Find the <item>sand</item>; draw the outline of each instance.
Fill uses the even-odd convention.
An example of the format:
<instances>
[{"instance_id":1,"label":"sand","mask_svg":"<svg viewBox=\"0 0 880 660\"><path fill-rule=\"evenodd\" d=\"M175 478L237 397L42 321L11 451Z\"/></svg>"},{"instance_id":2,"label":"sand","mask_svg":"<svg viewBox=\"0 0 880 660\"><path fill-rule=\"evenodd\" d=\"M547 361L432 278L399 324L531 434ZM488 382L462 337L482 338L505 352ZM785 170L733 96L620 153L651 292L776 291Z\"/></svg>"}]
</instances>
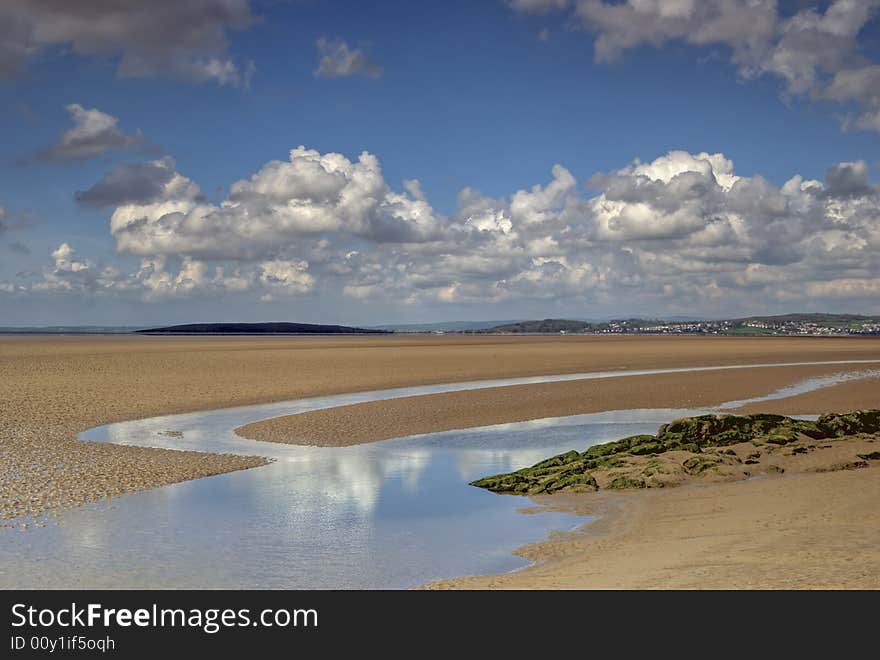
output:
<instances>
[{"instance_id":1,"label":"sand","mask_svg":"<svg viewBox=\"0 0 880 660\"><path fill-rule=\"evenodd\" d=\"M245 425L235 430L242 437L273 442L325 446L344 446L410 435L503 423L628 408L690 408L705 407L739 399L747 392L750 397L770 394L781 388L815 377L880 369L880 365L826 365L709 371L694 373L652 375L513 386L394 399L346 406L281 417ZM779 406L794 406L794 413L816 413L880 407L880 378L871 378L816 391L808 398L797 398L797 403L767 402L754 411L773 412Z\"/></svg>"},{"instance_id":2,"label":"sand","mask_svg":"<svg viewBox=\"0 0 880 660\"><path fill-rule=\"evenodd\" d=\"M76 433L100 424L157 415L363 390L480 379L605 370L846 359L880 358L880 339L640 337L419 337L353 338L0 337L0 516L18 521L124 493L259 464L259 459L77 442ZM441 586L461 587L878 586L878 469L871 469L656 491L551 497L552 506L602 514L586 536L578 534L524 548L526 555L542 563L516 574L455 580ZM653 377L603 384L604 406L623 408L636 396L696 405L710 381L712 397L742 398L768 392L779 384L827 369L798 367L787 373L773 368L758 372L737 371L692 379ZM853 408L874 405L877 383L847 383L815 394L767 404L772 410L807 412L804 408ZM556 406L548 397L539 397L533 407ZM564 387L557 393L570 399L578 393Z\"/></svg>"},{"instance_id":3,"label":"sand","mask_svg":"<svg viewBox=\"0 0 880 660\"><path fill-rule=\"evenodd\" d=\"M830 412L845 412L849 410L880 408L880 382L873 379L845 382L826 388L779 400L753 403L742 406L733 411L740 414L766 412L789 415Z\"/></svg>"},{"instance_id":4,"label":"sand","mask_svg":"<svg viewBox=\"0 0 880 660\"><path fill-rule=\"evenodd\" d=\"M880 589L880 512L876 505L880 496L880 468L872 467L858 470L773 477L724 484L698 485L667 489L545 497L542 501L557 509L574 510L601 516L581 533L557 534L552 540L523 547L518 553L538 563L521 571L499 575L457 578L428 585L432 588L501 589L758 589Z\"/></svg>"}]
</instances>

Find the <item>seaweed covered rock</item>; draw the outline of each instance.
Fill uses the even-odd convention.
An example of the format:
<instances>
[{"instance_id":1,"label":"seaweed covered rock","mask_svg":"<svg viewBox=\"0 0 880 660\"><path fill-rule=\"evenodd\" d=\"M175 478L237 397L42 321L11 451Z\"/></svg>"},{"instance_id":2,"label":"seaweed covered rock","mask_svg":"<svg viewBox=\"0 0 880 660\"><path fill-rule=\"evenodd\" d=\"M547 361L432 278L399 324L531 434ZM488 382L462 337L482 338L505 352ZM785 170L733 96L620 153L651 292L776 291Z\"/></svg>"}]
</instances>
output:
<instances>
[{"instance_id":1,"label":"seaweed covered rock","mask_svg":"<svg viewBox=\"0 0 880 660\"><path fill-rule=\"evenodd\" d=\"M645 488L646 486L644 479L636 477L630 477L625 475L621 475L611 480L607 487L610 489L630 489Z\"/></svg>"},{"instance_id":2,"label":"seaweed covered rock","mask_svg":"<svg viewBox=\"0 0 880 660\"><path fill-rule=\"evenodd\" d=\"M594 491L598 489L595 478L590 474L579 469L567 470L548 471L547 466L539 468L538 465L511 473L488 477L474 481L472 485L492 491L501 493L536 494L548 494L563 490L576 492L583 491Z\"/></svg>"},{"instance_id":3,"label":"seaweed covered rock","mask_svg":"<svg viewBox=\"0 0 880 660\"><path fill-rule=\"evenodd\" d=\"M778 438L783 444L796 438L803 425L812 428L813 422L804 422L780 415L768 414L756 414L744 416L710 414L676 420L660 427L657 436L658 440L671 448L691 444L699 447L731 445L749 441L759 437Z\"/></svg>"},{"instance_id":4,"label":"seaweed covered rock","mask_svg":"<svg viewBox=\"0 0 880 660\"><path fill-rule=\"evenodd\" d=\"M713 457L709 457L702 455L698 455L687 459L682 462L683 469L689 474L693 475L702 473L709 469L716 468L721 462L720 458Z\"/></svg>"},{"instance_id":5,"label":"seaweed covered rock","mask_svg":"<svg viewBox=\"0 0 880 660\"><path fill-rule=\"evenodd\" d=\"M670 473L657 462L665 462L677 472L690 476L742 474L741 468L734 468L743 461L730 446L750 442L756 445L786 445L806 441L880 433L880 409L821 415L817 421L806 421L775 414L755 414L743 416L724 414L709 414L675 420L660 427L656 435L641 434L590 447L585 452L569 451L514 472L486 477L472 482L474 486L501 493L532 494L554 493L562 490L573 491L598 490L600 480L604 488L641 488L665 485L657 476ZM761 453L746 455L745 465L758 464ZM663 455L668 452L685 452L684 459L680 453L667 460ZM642 476L652 477L648 484ZM790 454L801 452L797 447Z\"/></svg>"},{"instance_id":6,"label":"seaweed covered rock","mask_svg":"<svg viewBox=\"0 0 880 660\"><path fill-rule=\"evenodd\" d=\"M825 433L824 438L833 437L840 437L864 433L873 434L880 432L880 410L870 410L856 411L845 413L833 413L821 415L815 424L821 431Z\"/></svg>"}]
</instances>

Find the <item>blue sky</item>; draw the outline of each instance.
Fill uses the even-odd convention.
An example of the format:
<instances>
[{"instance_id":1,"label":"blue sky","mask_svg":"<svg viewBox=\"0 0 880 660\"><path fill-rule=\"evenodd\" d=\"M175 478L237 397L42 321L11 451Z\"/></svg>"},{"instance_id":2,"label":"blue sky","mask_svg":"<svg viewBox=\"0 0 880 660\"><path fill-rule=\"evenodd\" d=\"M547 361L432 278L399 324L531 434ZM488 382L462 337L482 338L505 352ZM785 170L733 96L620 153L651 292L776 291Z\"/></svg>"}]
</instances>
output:
<instances>
[{"instance_id":1,"label":"blue sky","mask_svg":"<svg viewBox=\"0 0 880 660\"><path fill-rule=\"evenodd\" d=\"M622 23L597 2L249 2L244 0L186 0L196 31L202 10L233 7L258 19L247 27L210 23L212 37L167 53L128 24L137 14L119 13L98 40L75 15L56 16L40 2L4 10L31 30L37 47L10 64L0 86L0 119L3 129L0 187L0 325L86 323L130 324L241 319L368 323L514 317L770 313L806 309L879 313L875 249L880 229L876 170L880 165L880 128L869 119L880 105L876 68L880 31L875 2L861 18L845 3L785 3L771 12L776 25L757 46L730 27L720 39L683 36L736 21L729 14L658 0L655 16L624 2ZM300 207L305 183L244 203L229 197L233 182L249 179L273 160L289 163L289 151L301 144L316 152L310 164L336 152L354 164L364 150L379 160L383 190L407 198L385 217L388 198L354 218L329 199L325 224L310 227L301 216L285 221L278 208ZM172 158L172 171L197 185L200 193L181 199L124 200L98 207L76 202L76 192L89 190L115 167ZM56 146L73 125L71 103L112 118L133 144L73 154ZM191 226L165 227L160 220L175 203L201 217L231 203L241 214L216 225L216 241L225 251L194 246ZM190 64L210 58L231 63L237 81L192 72ZM864 186L836 196L825 173L842 162L841 172ZM576 184L545 196L554 164L563 165ZM418 223L417 237L387 239L391 223ZM720 153L741 184L720 184L724 167L701 156ZM784 36L807 23L811 47L787 43ZM326 40L332 75L319 74L321 38ZM136 75L121 70L132 53L148 62ZM823 187L784 191L796 174ZM598 39L619 45L612 62L598 54ZM113 213L125 214L134 223L111 234ZM457 196L464 187L480 191L469 209ZM747 208L756 195L767 198L767 207ZM414 178L421 184L416 196L403 183ZM516 191L532 194L514 209ZM617 186L592 178L612 174ZM673 177L698 173L703 182ZM654 199L641 197L652 181ZM490 230L480 218L496 217Z\"/></svg>"}]
</instances>

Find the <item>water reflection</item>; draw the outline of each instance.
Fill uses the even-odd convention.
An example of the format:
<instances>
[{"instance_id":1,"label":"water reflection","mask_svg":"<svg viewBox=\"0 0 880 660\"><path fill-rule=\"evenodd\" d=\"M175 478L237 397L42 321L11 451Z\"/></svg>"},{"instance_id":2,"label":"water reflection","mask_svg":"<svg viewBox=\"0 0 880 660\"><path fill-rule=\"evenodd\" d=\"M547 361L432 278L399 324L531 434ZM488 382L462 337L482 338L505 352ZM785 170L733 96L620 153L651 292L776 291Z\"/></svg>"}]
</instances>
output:
<instances>
[{"instance_id":1,"label":"water reflection","mask_svg":"<svg viewBox=\"0 0 880 660\"><path fill-rule=\"evenodd\" d=\"M467 486L468 481L487 472L511 469L573 446L583 446L607 435L651 430L657 422L616 426L568 427L558 436L544 429L537 438L534 429L506 432L495 431L457 432L343 449L291 447L291 456L265 467L203 479L118 498L108 505L85 507L66 514L61 524L29 533L8 534L0 551L0 582L5 587L225 587L304 588L409 587L434 579L464 574L512 570L526 563L510 553L517 546L539 539L554 529L572 529L585 519L565 514L520 515L516 510L530 502L524 498L499 496ZM517 450L503 447L511 439Z\"/></svg>"}]
</instances>

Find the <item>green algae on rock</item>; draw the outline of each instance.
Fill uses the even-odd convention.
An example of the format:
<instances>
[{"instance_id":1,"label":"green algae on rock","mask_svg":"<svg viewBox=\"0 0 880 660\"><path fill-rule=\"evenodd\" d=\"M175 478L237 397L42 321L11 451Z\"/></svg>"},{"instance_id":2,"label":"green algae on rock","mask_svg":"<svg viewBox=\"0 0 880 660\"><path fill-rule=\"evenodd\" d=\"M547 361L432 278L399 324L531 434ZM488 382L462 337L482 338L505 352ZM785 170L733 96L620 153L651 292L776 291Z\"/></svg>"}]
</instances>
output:
<instances>
[{"instance_id":1,"label":"green algae on rock","mask_svg":"<svg viewBox=\"0 0 880 660\"><path fill-rule=\"evenodd\" d=\"M641 434L593 446L582 452L571 450L517 471L478 479L470 484L493 492L535 495L564 491L577 492L604 489L631 489L671 485L690 477L741 478L751 475L740 464L756 465L786 445L793 445L787 456L803 454L815 448L813 444L804 446L796 443L880 433L880 409L821 415L816 421L806 421L775 414L755 414L743 416L710 414L679 419L660 426L656 435ZM774 463L765 466L768 473L781 473L785 470ZM748 442L748 449L741 457L734 448Z\"/></svg>"}]
</instances>

